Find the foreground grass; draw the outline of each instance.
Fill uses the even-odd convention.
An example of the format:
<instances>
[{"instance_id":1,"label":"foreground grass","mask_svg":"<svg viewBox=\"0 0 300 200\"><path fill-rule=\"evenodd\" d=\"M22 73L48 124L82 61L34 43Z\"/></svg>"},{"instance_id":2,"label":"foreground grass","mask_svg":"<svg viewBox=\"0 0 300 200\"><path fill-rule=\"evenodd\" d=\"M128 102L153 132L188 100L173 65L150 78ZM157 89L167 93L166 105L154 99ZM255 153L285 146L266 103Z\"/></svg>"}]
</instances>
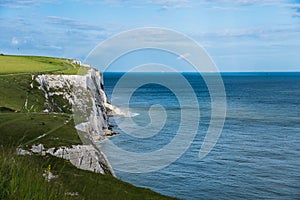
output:
<instances>
[{"instance_id":1,"label":"foreground grass","mask_svg":"<svg viewBox=\"0 0 300 200\"><path fill-rule=\"evenodd\" d=\"M33 162L33 160L27 158L14 155L12 152L6 151L2 149L2 151L0 154L0 199L12 200L19 199L29 200L36 199L42 199L46 200L57 199L70 199L66 194L59 184L53 182L51 183L47 182L42 175L43 171L44 170L42 166L36 166L36 162Z\"/></svg>"},{"instance_id":2,"label":"foreground grass","mask_svg":"<svg viewBox=\"0 0 300 200\"><path fill-rule=\"evenodd\" d=\"M148 189L139 188L108 175L96 174L92 172L81 170L76 168L68 162L64 160L50 156L17 156L11 152L3 151L0 154L0 199L16 199L33 200L38 199L42 200L53 199L84 199L88 200L103 199L157 199L171 199L171 198L158 194ZM50 182L46 181L42 174L48 171L50 165L51 172L57 177L50 180Z\"/></svg>"},{"instance_id":3,"label":"foreground grass","mask_svg":"<svg viewBox=\"0 0 300 200\"><path fill-rule=\"evenodd\" d=\"M104 175L78 169L67 161L50 155L44 156L18 156L11 152L16 152L16 148L20 146L23 148L29 147L33 144L37 144L42 143L48 148L52 147L67 146L74 144L82 144L74 127L73 122L68 114L49 114L27 113L2 113L0 116L0 151L2 149L0 156L0 175L2 182L0 182L0 199L101 199L172 199L169 197L163 196L148 189L140 188L117 179L109 175ZM58 177L50 181L50 183L44 181L42 174L51 165L51 172ZM75 196L64 195L72 193L77 195ZM41 135L46 135L40 139Z\"/></svg>"}]
</instances>

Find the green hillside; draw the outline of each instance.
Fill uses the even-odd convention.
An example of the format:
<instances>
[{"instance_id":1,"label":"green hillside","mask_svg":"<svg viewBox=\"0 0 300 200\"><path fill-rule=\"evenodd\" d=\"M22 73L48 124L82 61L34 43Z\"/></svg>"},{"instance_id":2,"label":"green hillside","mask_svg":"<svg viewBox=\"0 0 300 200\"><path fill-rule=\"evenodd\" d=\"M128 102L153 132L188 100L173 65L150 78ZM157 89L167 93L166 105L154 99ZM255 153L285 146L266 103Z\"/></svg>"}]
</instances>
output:
<instances>
[{"instance_id":1,"label":"green hillside","mask_svg":"<svg viewBox=\"0 0 300 200\"><path fill-rule=\"evenodd\" d=\"M64 146L68 146L74 144L82 144L75 129L71 113L65 112L47 113L43 113L45 98L43 92L37 88L37 83L32 79L32 75L44 73L59 74L77 74L80 66L71 64L71 60L67 59L27 56L12 56L0 55L0 177L0 199L170 199L169 197L163 196L147 189L137 187L108 175L95 174L91 172L78 169L65 160L60 159L49 155L45 156L19 156L15 153L17 147L27 148L34 144L42 143L46 148ZM59 177L47 182L42 175L45 170L49 169L51 165L51 172Z\"/></svg>"},{"instance_id":2,"label":"green hillside","mask_svg":"<svg viewBox=\"0 0 300 200\"><path fill-rule=\"evenodd\" d=\"M72 64L72 60L68 59L58 58L47 57L31 56L20 56L4 55L0 55L0 74L4 74L27 73L51 73L72 74L76 74L80 66L75 64Z\"/></svg>"}]
</instances>

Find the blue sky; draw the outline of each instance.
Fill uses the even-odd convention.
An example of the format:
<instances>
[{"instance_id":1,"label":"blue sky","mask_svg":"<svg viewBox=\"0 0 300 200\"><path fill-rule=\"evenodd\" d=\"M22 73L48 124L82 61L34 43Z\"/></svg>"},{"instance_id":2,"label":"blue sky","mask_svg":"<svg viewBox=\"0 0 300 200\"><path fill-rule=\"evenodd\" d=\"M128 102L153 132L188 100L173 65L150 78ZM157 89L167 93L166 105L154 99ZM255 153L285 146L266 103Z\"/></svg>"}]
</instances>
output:
<instances>
[{"instance_id":1,"label":"blue sky","mask_svg":"<svg viewBox=\"0 0 300 200\"><path fill-rule=\"evenodd\" d=\"M181 32L194 39L206 49L221 71L300 71L300 1L292 0L201 0L109 0L105 1L93 0L67 0L63 1L55 0L0 0L0 52L6 54L18 54L41 55L74 58L83 60L96 45L117 33L139 27L163 27Z\"/></svg>"}]
</instances>

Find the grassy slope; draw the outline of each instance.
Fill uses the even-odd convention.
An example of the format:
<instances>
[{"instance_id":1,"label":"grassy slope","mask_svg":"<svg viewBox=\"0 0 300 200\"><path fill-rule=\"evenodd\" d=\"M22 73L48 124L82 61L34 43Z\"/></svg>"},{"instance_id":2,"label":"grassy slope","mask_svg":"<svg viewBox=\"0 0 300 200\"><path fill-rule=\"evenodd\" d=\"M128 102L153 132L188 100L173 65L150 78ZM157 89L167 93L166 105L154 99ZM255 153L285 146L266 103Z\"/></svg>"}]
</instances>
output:
<instances>
[{"instance_id":1,"label":"grassy slope","mask_svg":"<svg viewBox=\"0 0 300 200\"><path fill-rule=\"evenodd\" d=\"M31 108L32 112L38 112L42 110L44 106L45 97L43 91L39 90L37 87L37 83L34 84L36 87L32 88L29 86L32 81L31 75L27 74L22 74L20 75L0 75L0 107L10 109L17 111L25 111L24 107L26 99L28 99L28 103L27 108ZM0 72L2 67L0 64Z\"/></svg>"},{"instance_id":2,"label":"grassy slope","mask_svg":"<svg viewBox=\"0 0 300 200\"><path fill-rule=\"evenodd\" d=\"M47 148L75 144L82 144L76 131L70 114L63 113L57 114L44 114L40 112L43 108L45 99L43 92L34 87L33 90L30 86L31 81L31 75L44 72L56 74L76 74L79 67L70 65L70 61L66 59L48 58L43 57L7 56L0 56L0 89L0 145L2 153L0 153L0 176L6 183L0 182L0 191L15 192L15 196L11 196L12 199L24 198L21 196L28 193L33 195L37 192L54 197L57 199L66 198L61 195L67 192L78 192L79 196L71 199L170 199L147 189L139 188L110 176L98 174L78 169L64 160L48 156L44 157L38 156L23 157L17 156L11 153L18 146L26 147L35 144L43 143ZM41 175L48 165L52 165L52 170L54 174L58 175L58 178L53 180L49 185L42 183L43 180ZM17 183L19 184L24 182L25 185L21 187L12 187ZM24 107L27 98L28 102L27 108ZM32 174L39 174L40 179ZM45 199L40 196L35 199ZM32 109L28 113L28 107ZM0 197L6 193L0 193ZM28 199L34 199L31 195ZM37 137L44 135L41 139ZM30 181L33 183L31 188ZM29 184L30 187L24 187Z\"/></svg>"},{"instance_id":3,"label":"grassy slope","mask_svg":"<svg viewBox=\"0 0 300 200\"><path fill-rule=\"evenodd\" d=\"M70 59L56 58L49 57L29 56L16 56L4 55L0 55L0 74L5 74L28 73L51 73L58 74L56 73L63 74L77 74L78 69L80 68L78 65L72 64Z\"/></svg>"},{"instance_id":4,"label":"grassy slope","mask_svg":"<svg viewBox=\"0 0 300 200\"><path fill-rule=\"evenodd\" d=\"M30 146L33 144L37 144L42 143L48 148L53 147L66 146L81 144L80 138L78 136L77 132L74 127L74 124L69 115L65 114L53 114L31 113L0 113L0 128L1 132L0 137L0 145L5 147L9 147L13 145L14 147L22 145L25 149L25 145ZM42 135L44 137L37 138ZM68 120L69 122L65 124Z\"/></svg>"}]
</instances>

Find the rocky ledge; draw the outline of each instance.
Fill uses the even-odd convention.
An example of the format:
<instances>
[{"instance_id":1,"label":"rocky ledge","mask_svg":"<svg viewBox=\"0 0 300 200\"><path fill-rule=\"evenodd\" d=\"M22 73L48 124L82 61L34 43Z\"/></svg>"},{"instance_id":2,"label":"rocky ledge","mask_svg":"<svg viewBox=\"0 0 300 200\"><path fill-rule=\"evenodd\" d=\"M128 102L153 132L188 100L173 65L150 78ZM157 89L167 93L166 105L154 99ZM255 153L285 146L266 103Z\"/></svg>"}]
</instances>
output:
<instances>
[{"instance_id":1,"label":"rocky ledge","mask_svg":"<svg viewBox=\"0 0 300 200\"><path fill-rule=\"evenodd\" d=\"M114 175L112 170L104 154L99 151L91 145L72 145L71 147L67 147L51 148L47 149L41 144L37 145L33 145L30 150L26 150L19 148L17 150L18 155L40 155L44 156L48 154L67 160L75 166L80 169L91 171L97 173Z\"/></svg>"}]
</instances>

